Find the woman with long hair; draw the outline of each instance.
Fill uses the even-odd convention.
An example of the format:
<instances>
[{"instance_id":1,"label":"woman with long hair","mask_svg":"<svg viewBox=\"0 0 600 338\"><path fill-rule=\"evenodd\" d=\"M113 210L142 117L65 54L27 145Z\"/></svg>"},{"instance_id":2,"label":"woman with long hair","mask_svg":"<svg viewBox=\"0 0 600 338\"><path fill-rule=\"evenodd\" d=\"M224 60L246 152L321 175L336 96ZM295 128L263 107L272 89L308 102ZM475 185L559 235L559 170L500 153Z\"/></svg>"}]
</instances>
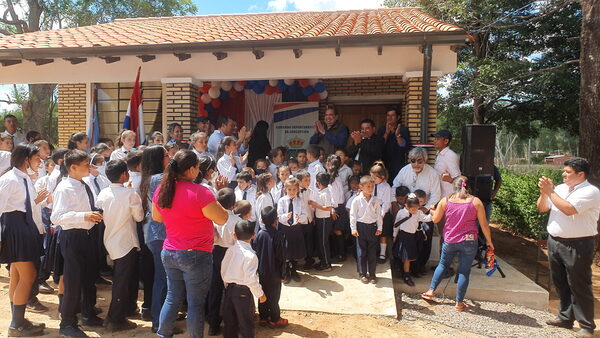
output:
<instances>
[{"instance_id":1,"label":"woman with long hair","mask_svg":"<svg viewBox=\"0 0 600 338\"><path fill-rule=\"evenodd\" d=\"M88 137L86 133L84 132L76 132L78 133L73 133L69 139L68 142L67 148L71 150L77 149L78 150L87 151L88 147Z\"/></svg>"},{"instance_id":2,"label":"woman with long hair","mask_svg":"<svg viewBox=\"0 0 600 338\"><path fill-rule=\"evenodd\" d=\"M442 198L433 212L432 222L437 223L445 217L442 251L439 263L434 273L429 290L420 296L427 300L432 300L436 289L442 280L444 273L450 266L455 256L459 254L458 281L456 292L456 302L455 309L460 312L469 308L464 301L464 297L467 291L472 264L478 249L478 240L479 230L477 224L477 220L486 239L487 248L493 250L494 248L483 204L480 199L470 194L467 188L467 178L461 175L453 181L453 193L447 197Z\"/></svg>"},{"instance_id":3,"label":"woman with long hair","mask_svg":"<svg viewBox=\"0 0 600 338\"><path fill-rule=\"evenodd\" d=\"M268 136L268 131L269 125L266 121L260 120L255 124L248 146L248 165L254 165L256 160L267 157L271 151L271 145Z\"/></svg>"},{"instance_id":4,"label":"woman with long hair","mask_svg":"<svg viewBox=\"0 0 600 338\"><path fill-rule=\"evenodd\" d=\"M204 330L204 307L212 276L212 251L214 243L214 224L223 225L227 221L228 213L216 200L211 191L204 186L194 183L200 172L198 157L191 150L179 150L166 167L160 185L155 191L152 202L152 217L155 221L165 223L166 234L161 255L167 278L167 295L160 314L158 335L169 337L173 335L173 325L185 294L187 301L187 327L189 337L202 337Z\"/></svg>"}]
</instances>

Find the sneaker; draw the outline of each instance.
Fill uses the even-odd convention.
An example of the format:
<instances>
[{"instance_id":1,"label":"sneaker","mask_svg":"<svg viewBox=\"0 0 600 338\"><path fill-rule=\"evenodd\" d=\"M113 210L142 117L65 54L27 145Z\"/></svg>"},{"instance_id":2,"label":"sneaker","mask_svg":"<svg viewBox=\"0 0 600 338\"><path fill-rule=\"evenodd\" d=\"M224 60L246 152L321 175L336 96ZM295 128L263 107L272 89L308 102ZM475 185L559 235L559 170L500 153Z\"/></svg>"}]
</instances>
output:
<instances>
[{"instance_id":1,"label":"sneaker","mask_svg":"<svg viewBox=\"0 0 600 338\"><path fill-rule=\"evenodd\" d=\"M280 320L276 322L273 322L269 321L268 323L269 327L273 328L277 328L286 327L288 324L288 320L283 318L280 318Z\"/></svg>"},{"instance_id":2,"label":"sneaker","mask_svg":"<svg viewBox=\"0 0 600 338\"><path fill-rule=\"evenodd\" d=\"M113 284L112 281L106 279L100 276L99 275L95 283L95 284L100 285L106 285L108 286Z\"/></svg>"},{"instance_id":3,"label":"sneaker","mask_svg":"<svg viewBox=\"0 0 600 338\"><path fill-rule=\"evenodd\" d=\"M327 272L332 271L332 268L330 264L321 264L316 267L316 270L321 271Z\"/></svg>"},{"instance_id":4,"label":"sneaker","mask_svg":"<svg viewBox=\"0 0 600 338\"><path fill-rule=\"evenodd\" d=\"M104 323L102 319L94 315L94 316L86 318L87 317L82 317L81 320L81 322L83 326L96 327L102 327Z\"/></svg>"},{"instance_id":5,"label":"sneaker","mask_svg":"<svg viewBox=\"0 0 600 338\"><path fill-rule=\"evenodd\" d=\"M360 281L364 284L368 284L369 283L369 279L364 275L361 275L360 277Z\"/></svg>"},{"instance_id":6,"label":"sneaker","mask_svg":"<svg viewBox=\"0 0 600 338\"><path fill-rule=\"evenodd\" d=\"M46 328L46 324L44 323L38 323L32 322L27 319L24 319L24 323L23 326L27 328L42 329L42 330Z\"/></svg>"},{"instance_id":7,"label":"sneaker","mask_svg":"<svg viewBox=\"0 0 600 338\"><path fill-rule=\"evenodd\" d=\"M89 337L77 326L70 326L72 325L61 328L60 327L59 332L60 336L67 337Z\"/></svg>"},{"instance_id":8,"label":"sneaker","mask_svg":"<svg viewBox=\"0 0 600 338\"><path fill-rule=\"evenodd\" d=\"M54 294L55 289L50 286L45 280L44 282L40 283L39 286L39 293L44 294Z\"/></svg>"},{"instance_id":9,"label":"sneaker","mask_svg":"<svg viewBox=\"0 0 600 338\"><path fill-rule=\"evenodd\" d=\"M114 332L121 331L132 330L137 328L137 324L127 319L125 319L125 321L121 323L119 323L107 322L105 326L107 331Z\"/></svg>"},{"instance_id":10,"label":"sneaker","mask_svg":"<svg viewBox=\"0 0 600 338\"><path fill-rule=\"evenodd\" d=\"M26 306L26 310L30 312L37 313L41 313L46 312L50 309L44 305L36 298L34 300L29 302Z\"/></svg>"},{"instance_id":11,"label":"sneaker","mask_svg":"<svg viewBox=\"0 0 600 338\"><path fill-rule=\"evenodd\" d=\"M37 327L27 327L27 324L16 328L12 327L8 328L7 336L10 337L24 337L39 336L44 334L43 328Z\"/></svg>"},{"instance_id":12,"label":"sneaker","mask_svg":"<svg viewBox=\"0 0 600 338\"><path fill-rule=\"evenodd\" d=\"M377 264L384 264L387 260L388 259L384 256L379 256L377 260Z\"/></svg>"},{"instance_id":13,"label":"sneaker","mask_svg":"<svg viewBox=\"0 0 600 338\"><path fill-rule=\"evenodd\" d=\"M221 327L219 326L211 326L213 325L209 326L208 335L211 336L216 336L220 335L221 331Z\"/></svg>"},{"instance_id":14,"label":"sneaker","mask_svg":"<svg viewBox=\"0 0 600 338\"><path fill-rule=\"evenodd\" d=\"M134 310L129 313L126 317L129 318L138 318L140 315L140 310L137 308L134 309Z\"/></svg>"}]
</instances>

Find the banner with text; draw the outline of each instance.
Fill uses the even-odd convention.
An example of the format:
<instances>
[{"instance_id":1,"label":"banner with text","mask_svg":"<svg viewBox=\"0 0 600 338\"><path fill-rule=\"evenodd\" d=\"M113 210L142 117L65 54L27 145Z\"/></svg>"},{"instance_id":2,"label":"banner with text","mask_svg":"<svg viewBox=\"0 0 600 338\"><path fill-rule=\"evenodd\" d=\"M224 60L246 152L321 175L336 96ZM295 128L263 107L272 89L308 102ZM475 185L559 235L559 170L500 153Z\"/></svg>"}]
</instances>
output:
<instances>
[{"instance_id":1,"label":"banner with text","mask_svg":"<svg viewBox=\"0 0 600 338\"><path fill-rule=\"evenodd\" d=\"M289 151L288 156L294 156L299 149L305 149L308 147L310 138L314 132L313 122L318 120L319 106L319 102L284 102L274 104L274 142L273 147L282 146L288 147Z\"/></svg>"}]
</instances>

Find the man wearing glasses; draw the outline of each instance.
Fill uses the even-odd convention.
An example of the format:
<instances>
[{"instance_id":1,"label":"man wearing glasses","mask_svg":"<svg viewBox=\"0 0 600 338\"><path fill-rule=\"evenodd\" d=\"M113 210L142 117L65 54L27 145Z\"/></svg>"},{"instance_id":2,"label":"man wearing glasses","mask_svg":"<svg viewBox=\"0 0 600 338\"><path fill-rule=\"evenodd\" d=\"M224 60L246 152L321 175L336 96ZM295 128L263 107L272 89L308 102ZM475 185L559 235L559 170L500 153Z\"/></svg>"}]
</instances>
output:
<instances>
[{"instance_id":1,"label":"man wearing glasses","mask_svg":"<svg viewBox=\"0 0 600 338\"><path fill-rule=\"evenodd\" d=\"M396 188L400 186L407 186L411 192L419 189L424 191L427 195L427 201L424 207L428 209L437 203L441 197L441 192L440 177L435 169L426 163L428 158L427 151L423 148L414 148L408 153L409 164L403 167L393 181L392 191L395 191Z\"/></svg>"}]
</instances>

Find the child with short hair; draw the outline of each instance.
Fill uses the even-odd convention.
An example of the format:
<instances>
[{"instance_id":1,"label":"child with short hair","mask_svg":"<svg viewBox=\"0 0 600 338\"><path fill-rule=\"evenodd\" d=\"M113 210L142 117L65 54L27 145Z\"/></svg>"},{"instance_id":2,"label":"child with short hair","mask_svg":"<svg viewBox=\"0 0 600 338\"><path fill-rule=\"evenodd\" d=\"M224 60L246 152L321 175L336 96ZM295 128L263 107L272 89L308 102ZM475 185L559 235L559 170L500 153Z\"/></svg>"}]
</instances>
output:
<instances>
[{"instance_id":1,"label":"child with short hair","mask_svg":"<svg viewBox=\"0 0 600 338\"><path fill-rule=\"evenodd\" d=\"M300 276L297 272L297 260L302 259L306 257L306 252L301 223L305 223L307 220L305 205L301 198L299 198L299 181L295 178L288 178L285 182L284 187L286 194L279 200L277 209L279 224L279 230L285 235L286 241L286 258L289 262L289 273L284 280L284 283L288 283L292 279L297 282L301 280Z\"/></svg>"},{"instance_id":2,"label":"child with short hair","mask_svg":"<svg viewBox=\"0 0 600 338\"><path fill-rule=\"evenodd\" d=\"M351 168L347 165L348 159L347 153L345 149L339 149L335 151L335 155L337 155L340 159L341 165L339 171L339 175L342 180L344 191L344 193L348 192L350 189L348 182L349 177L353 175Z\"/></svg>"},{"instance_id":3,"label":"child with short hair","mask_svg":"<svg viewBox=\"0 0 600 338\"><path fill-rule=\"evenodd\" d=\"M306 154L309 164L306 170L307 170L310 175L311 179L311 186L310 184L311 189L316 190L316 175L321 172L326 172L325 168L324 168L319 159L321 152L321 147L316 145L310 145L307 150L307 154Z\"/></svg>"},{"instance_id":4,"label":"child with short hair","mask_svg":"<svg viewBox=\"0 0 600 338\"><path fill-rule=\"evenodd\" d=\"M297 159L298 163L298 169L307 169L307 150L305 149L301 149L299 150L298 150L295 158Z\"/></svg>"},{"instance_id":5,"label":"child with short hair","mask_svg":"<svg viewBox=\"0 0 600 338\"><path fill-rule=\"evenodd\" d=\"M236 176L237 185L235 189L236 201L250 201L254 202L256 198L256 188L254 184L252 184L252 175L247 171L243 172L239 172ZM251 214L249 221L255 224L256 218Z\"/></svg>"},{"instance_id":6,"label":"child with short hair","mask_svg":"<svg viewBox=\"0 0 600 338\"><path fill-rule=\"evenodd\" d=\"M265 226L261 219L262 210L269 206L276 208L276 203L274 198L271 192L275 185L275 180L270 172L266 172L257 176L256 193L256 198L254 212L254 216L257 221L257 225L255 228L255 232L258 233L260 229L264 229Z\"/></svg>"},{"instance_id":7,"label":"child with short hair","mask_svg":"<svg viewBox=\"0 0 600 338\"><path fill-rule=\"evenodd\" d=\"M376 274L377 254L377 237L381 234L383 222L381 215L381 204L379 199L373 195L374 189L374 179L370 176L363 176L360 181L360 188L361 192L352 202L350 210L350 224L352 236L356 237L357 245L357 253L358 269L361 282L377 284Z\"/></svg>"},{"instance_id":8,"label":"child with short hair","mask_svg":"<svg viewBox=\"0 0 600 338\"><path fill-rule=\"evenodd\" d=\"M353 160L352 160L350 165L353 175L361 176L362 170L362 165L359 161Z\"/></svg>"},{"instance_id":9,"label":"child with short hair","mask_svg":"<svg viewBox=\"0 0 600 338\"><path fill-rule=\"evenodd\" d=\"M269 171L275 176L277 175L278 169L280 166L284 164L286 149L285 147L278 147L273 149L272 149L271 153L269 157L270 162L271 162L268 168Z\"/></svg>"},{"instance_id":10,"label":"child with short hair","mask_svg":"<svg viewBox=\"0 0 600 338\"><path fill-rule=\"evenodd\" d=\"M329 188L332 200L333 211L331 213L333 222L332 251L338 261L345 261L346 257L346 253L345 236L349 234L349 219L345 207L345 199L342 180L339 174L339 169L341 166L340 158L336 155L330 155L327 159L326 165L327 171L330 176Z\"/></svg>"},{"instance_id":11,"label":"child with short hair","mask_svg":"<svg viewBox=\"0 0 600 338\"><path fill-rule=\"evenodd\" d=\"M205 132L195 132L190 136L191 144L191 149L199 158L203 155L213 157L212 153L208 152L208 147L207 143L209 138Z\"/></svg>"},{"instance_id":12,"label":"child with short hair","mask_svg":"<svg viewBox=\"0 0 600 338\"><path fill-rule=\"evenodd\" d=\"M140 193L141 177L141 172L142 150L135 150L128 153L126 157L126 161L129 173L130 178L128 183L138 194Z\"/></svg>"},{"instance_id":13,"label":"child with short hair","mask_svg":"<svg viewBox=\"0 0 600 338\"><path fill-rule=\"evenodd\" d=\"M234 208L234 214L238 215L242 220L247 220L249 221L253 216L252 205L249 201L245 200L240 200L235 203ZM255 222L251 222L249 223L253 223Z\"/></svg>"},{"instance_id":14,"label":"child with short hair","mask_svg":"<svg viewBox=\"0 0 600 338\"><path fill-rule=\"evenodd\" d=\"M312 196L312 190L310 187L310 176L307 171L302 169L295 176L299 183L300 191L299 196L304 203L307 216L307 223L301 223L306 251L305 263L303 267L305 271L312 269L315 262L313 258L315 255L314 242L315 244L314 235L315 229L313 219L314 221L314 209L310 206L309 202Z\"/></svg>"},{"instance_id":15,"label":"child with short hair","mask_svg":"<svg viewBox=\"0 0 600 338\"><path fill-rule=\"evenodd\" d=\"M122 130L118 138L117 145L119 148L113 151L110 156L110 160L120 159L124 159L131 150L135 147L136 141L136 133L131 130Z\"/></svg>"},{"instance_id":16,"label":"child with short hair","mask_svg":"<svg viewBox=\"0 0 600 338\"><path fill-rule=\"evenodd\" d=\"M254 228L247 220L241 220L235 226L235 235L236 241L234 245L227 251L223 260L220 272L225 288L225 296L223 308L224 320L224 337L238 337L239 333L243 337L254 337L254 318L255 310L254 297L258 298L260 303L264 303L268 300L262 289L257 272L259 264L258 257L252 248L250 243L254 237Z\"/></svg>"},{"instance_id":17,"label":"child with short hair","mask_svg":"<svg viewBox=\"0 0 600 338\"><path fill-rule=\"evenodd\" d=\"M354 175L352 175L348 177L348 185L349 189L345 194L345 199L347 204L347 208L348 210L352 199L359 193L360 176Z\"/></svg>"},{"instance_id":18,"label":"child with short hair","mask_svg":"<svg viewBox=\"0 0 600 338\"><path fill-rule=\"evenodd\" d=\"M287 164L290 169L291 173L292 176L296 176L297 172L298 172L299 168L298 162L296 158L293 158L289 159Z\"/></svg>"},{"instance_id":19,"label":"child with short hair","mask_svg":"<svg viewBox=\"0 0 600 338\"><path fill-rule=\"evenodd\" d=\"M101 190L110 186L111 182L104 174L100 173L105 171L106 165L104 157L96 153L90 153L90 171L89 175L83 178L83 182L87 184L91 188L95 196L98 196Z\"/></svg>"},{"instance_id":20,"label":"child with short hair","mask_svg":"<svg viewBox=\"0 0 600 338\"><path fill-rule=\"evenodd\" d=\"M426 273L426 265L429 259L431 253L434 224L433 222L419 222L419 226L416 233L415 237L417 249L417 260L411 263L411 271L413 275L418 278ZM420 209L425 215L429 215L430 213L429 209L425 208L427 200L427 196L426 192L420 189L418 189L413 192L419 200L420 205Z\"/></svg>"},{"instance_id":21,"label":"child with short hair","mask_svg":"<svg viewBox=\"0 0 600 338\"><path fill-rule=\"evenodd\" d=\"M390 212L390 208L392 200L392 189L388 182L388 173L382 161L376 161L370 170L370 176L374 178L375 185L374 190L374 196L378 197L382 205L383 230L381 235L379 238L380 247L378 260L378 264L382 264L386 262L387 258L387 239L392 237L393 231L393 218Z\"/></svg>"},{"instance_id":22,"label":"child with short hair","mask_svg":"<svg viewBox=\"0 0 600 338\"><path fill-rule=\"evenodd\" d=\"M111 160L106 167L106 174L111 183L109 187L101 191L97 200L97 206L104 211L104 220L105 228L103 241L109 256L113 261L112 297L108 313L104 324L108 330L113 332L117 331L135 329L138 325L125 318L137 309L138 283L137 274L140 245L137 232L136 222L140 222L145 218L141 198L135 190L125 187L124 183L129 182L128 165L122 160Z\"/></svg>"},{"instance_id":23,"label":"child with short hair","mask_svg":"<svg viewBox=\"0 0 600 338\"><path fill-rule=\"evenodd\" d=\"M431 216L423 213L420 209L421 205L418 198L414 193L409 193L407 197L404 209L399 210L396 216L393 230L394 244L393 253L395 258L402 260L403 266L403 279L406 284L410 286L415 285L410 275L410 263L416 260L418 255L415 234L419 226L419 222L431 222Z\"/></svg>"},{"instance_id":24,"label":"child with short hair","mask_svg":"<svg viewBox=\"0 0 600 338\"><path fill-rule=\"evenodd\" d=\"M253 243L258 259L258 267L259 281L267 298L266 302L258 304L259 309L260 325L267 325L273 328L286 326L289 323L287 319L281 318L280 313L279 301L281 293L281 282L283 275L285 261L284 246L284 239L281 233L277 229L277 210L272 206L267 206L261 212L260 220L265 224L265 228L260 230L254 239Z\"/></svg>"},{"instance_id":25,"label":"child with short hair","mask_svg":"<svg viewBox=\"0 0 600 338\"><path fill-rule=\"evenodd\" d=\"M329 237L333 229L333 220L330 214L333 212L332 199L329 187L330 175L326 173L318 173L316 180L318 191L313 191L309 204L315 209L315 216L316 232L317 246L320 262L317 264L316 269L322 271L331 271L331 251Z\"/></svg>"}]
</instances>

